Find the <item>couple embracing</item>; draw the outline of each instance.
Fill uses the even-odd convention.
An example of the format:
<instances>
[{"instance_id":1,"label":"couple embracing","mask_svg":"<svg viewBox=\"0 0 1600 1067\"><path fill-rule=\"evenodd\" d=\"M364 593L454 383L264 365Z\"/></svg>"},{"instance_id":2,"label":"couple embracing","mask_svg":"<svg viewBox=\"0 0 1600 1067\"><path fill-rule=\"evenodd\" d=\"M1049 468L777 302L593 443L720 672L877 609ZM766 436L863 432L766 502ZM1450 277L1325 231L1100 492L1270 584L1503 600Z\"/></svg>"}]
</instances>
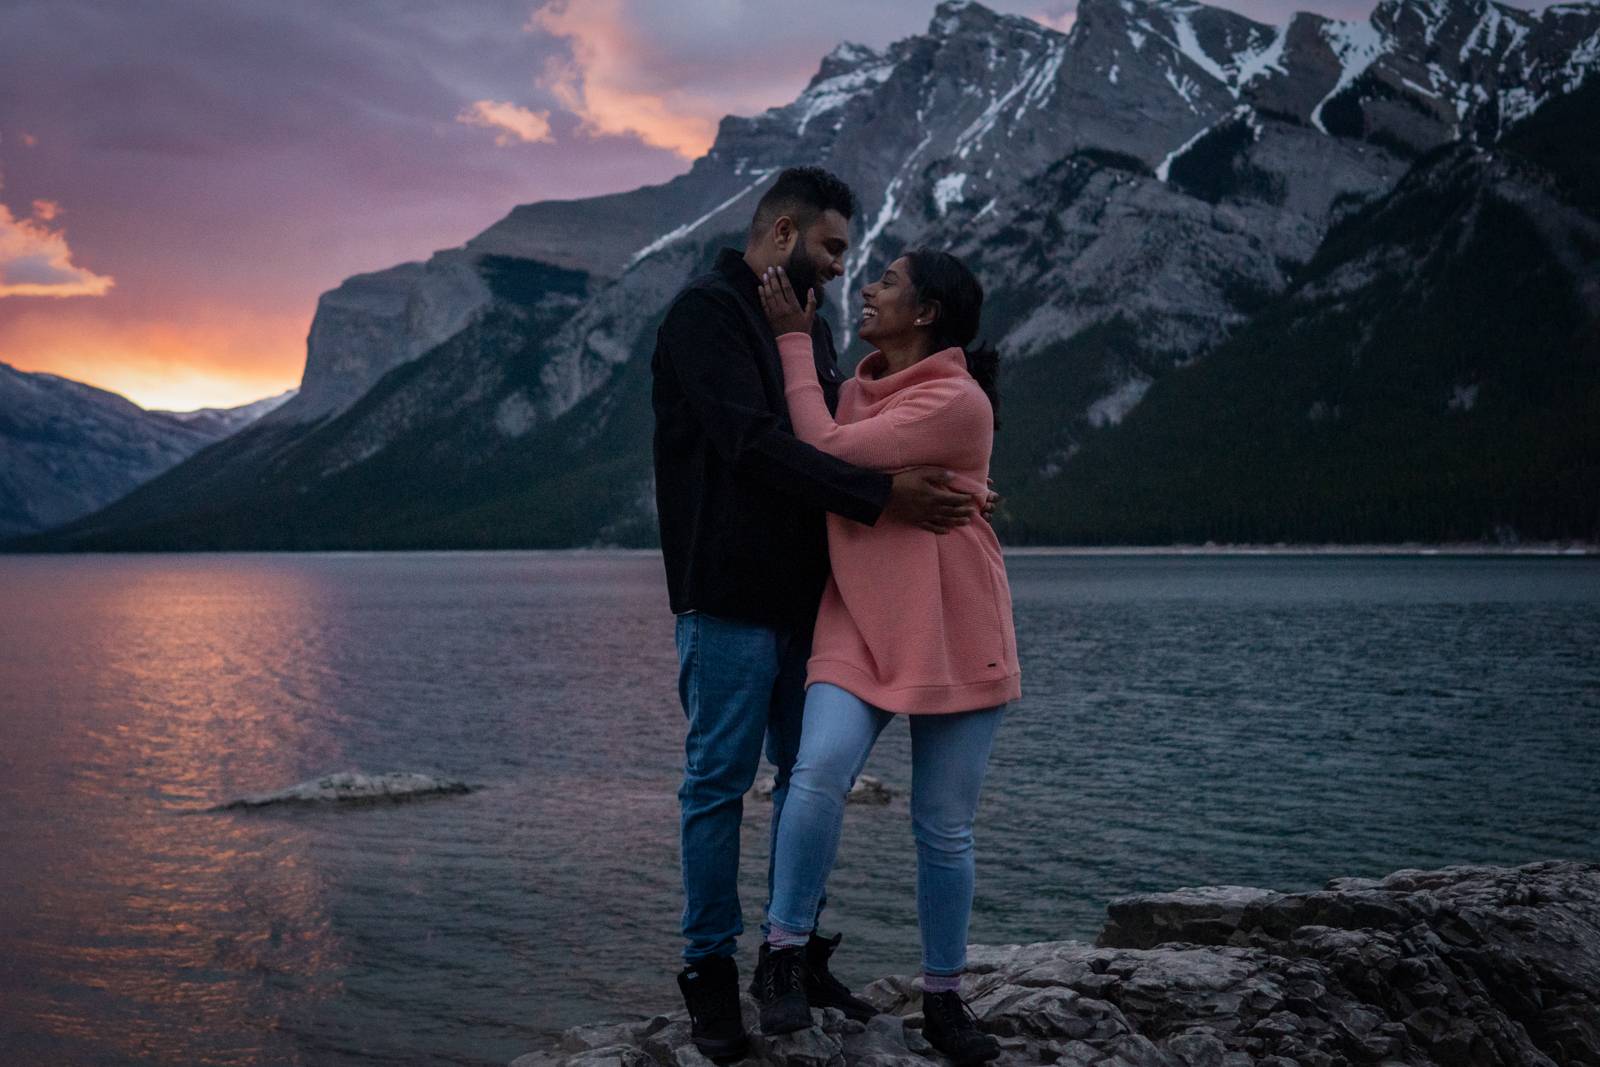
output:
<instances>
[{"instance_id":1,"label":"couple embracing","mask_svg":"<svg viewBox=\"0 0 1600 1067\"><path fill-rule=\"evenodd\" d=\"M727 248L677 295L660 327L652 361L656 495L679 664L678 689L688 725L680 799L686 965L678 977L698 1049L714 1060L733 1060L747 1051L734 951L743 926L737 888L742 800L754 781L763 749L776 770L764 939L751 985L766 1035L812 1026L811 1008L834 1007L859 1020L875 1012L828 971L840 935L825 939L817 929L849 791L881 730L898 714L908 717L912 742L912 828L917 847L916 910L922 938L924 1037L957 1063L982 1063L1000 1052L959 997L974 882L972 826L990 748L1006 704L1021 694L1010 595L998 542L989 524L988 468L996 420L996 354L975 348L983 289L959 259L937 250L908 250L863 288L857 336L874 348L848 380L839 371L830 327L816 314L822 286L842 273L856 201L847 185L820 167L783 171L757 205L743 252Z\"/></svg>"}]
</instances>

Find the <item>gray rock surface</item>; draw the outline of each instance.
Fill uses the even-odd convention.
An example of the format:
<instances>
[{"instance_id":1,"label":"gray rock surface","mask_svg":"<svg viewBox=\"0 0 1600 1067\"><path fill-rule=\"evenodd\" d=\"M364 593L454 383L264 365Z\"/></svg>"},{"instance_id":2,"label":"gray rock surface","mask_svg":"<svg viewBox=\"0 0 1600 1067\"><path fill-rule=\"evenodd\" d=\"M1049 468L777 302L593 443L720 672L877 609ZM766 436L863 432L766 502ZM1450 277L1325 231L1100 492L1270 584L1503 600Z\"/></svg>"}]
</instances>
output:
<instances>
[{"instance_id":1,"label":"gray rock surface","mask_svg":"<svg viewBox=\"0 0 1600 1067\"><path fill-rule=\"evenodd\" d=\"M900 792L874 776L864 774L859 776L846 796L847 803L861 804L879 806L888 805ZM758 780L752 788L751 793L756 799L767 799L771 797L775 784L773 777L767 776Z\"/></svg>"},{"instance_id":2,"label":"gray rock surface","mask_svg":"<svg viewBox=\"0 0 1600 1067\"><path fill-rule=\"evenodd\" d=\"M431 774L392 771L375 774L348 771L332 773L272 792L246 795L205 809L211 811L263 808L284 805L356 805L387 801L401 801L430 796L465 794L473 791L473 787L465 783Z\"/></svg>"},{"instance_id":3,"label":"gray rock surface","mask_svg":"<svg viewBox=\"0 0 1600 1067\"><path fill-rule=\"evenodd\" d=\"M1588 1065L1600 1063L1600 862L1544 861L1517 867L1451 866L1434 871L1403 869L1381 879L1332 878L1321 891L1285 893L1238 886L1208 886L1118 898L1095 946L1073 941L971 948L964 997L1003 1046L999 1065L1062 1064L1155 1067L1340 1067L1357 1064L1457 1067ZM906 977L876 981L861 994L884 1012L863 1026L831 1010L817 1014L813 1030L772 1040L758 1034L756 1004L745 998L751 1065L901 1065L943 1063L921 1037L920 995ZM639 1022L568 1030L558 1047L517 1058L512 1067L701 1064L683 1012Z\"/></svg>"}]
</instances>

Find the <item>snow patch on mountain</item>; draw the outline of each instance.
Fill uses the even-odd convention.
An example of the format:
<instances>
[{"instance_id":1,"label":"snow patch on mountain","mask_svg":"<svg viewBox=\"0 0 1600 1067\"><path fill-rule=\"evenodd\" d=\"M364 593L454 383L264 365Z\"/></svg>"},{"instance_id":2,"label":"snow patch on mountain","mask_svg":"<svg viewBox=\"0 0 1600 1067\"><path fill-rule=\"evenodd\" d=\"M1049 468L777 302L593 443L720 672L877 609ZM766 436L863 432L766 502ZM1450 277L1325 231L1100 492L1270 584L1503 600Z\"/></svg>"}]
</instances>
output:
<instances>
[{"instance_id":1,"label":"snow patch on mountain","mask_svg":"<svg viewBox=\"0 0 1600 1067\"><path fill-rule=\"evenodd\" d=\"M1064 37L1051 47L1045 58L1030 80L1030 86L1016 115L1017 120L1022 119L1030 107L1041 107L1049 102L1054 93L1060 69L1066 57L1067 42Z\"/></svg>"},{"instance_id":2,"label":"snow patch on mountain","mask_svg":"<svg viewBox=\"0 0 1600 1067\"><path fill-rule=\"evenodd\" d=\"M1253 133L1259 137L1261 127L1258 120L1254 120L1254 109L1247 105L1237 105L1227 116L1203 127L1166 155L1155 169L1155 175L1159 181L1168 182L1171 164L1191 148L1200 140L1223 123L1240 118L1250 118Z\"/></svg>"},{"instance_id":3,"label":"snow patch on mountain","mask_svg":"<svg viewBox=\"0 0 1600 1067\"><path fill-rule=\"evenodd\" d=\"M1098 429L1119 424L1144 396L1151 384L1151 379L1141 376L1134 376L1093 402L1087 410L1086 417L1091 426Z\"/></svg>"},{"instance_id":4,"label":"snow patch on mountain","mask_svg":"<svg viewBox=\"0 0 1600 1067\"><path fill-rule=\"evenodd\" d=\"M699 217L672 230L635 253L627 263L630 267L654 253L683 238L717 215L737 203L757 188L774 172L776 168L768 168L753 172L755 180L718 205Z\"/></svg>"},{"instance_id":5,"label":"snow patch on mountain","mask_svg":"<svg viewBox=\"0 0 1600 1067\"><path fill-rule=\"evenodd\" d=\"M1458 52L1458 61L1465 63L1473 51L1479 49L1503 53L1516 49L1527 35L1528 28L1503 15L1496 4L1488 3ZM1502 32L1510 38L1508 42L1502 49L1501 44ZM1432 43L1431 32L1427 42Z\"/></svg>"},{"instance_id":6,"label":"snow patch on mountain","mask_svg":"<svg viewBox=\"0 0 1600 1067\"><path fill-rule=\"evenodd\" d=\"M873 245L889 224L897 218L902 208L898 198L906 176L931 141L934 134L930 130L908 155L885 190L883 203L855 252L847 256L841 291L848 297L853 291L853 283L869 263ZM840 348L846 347L849 342L849 324L841 321L840 328L844 333L840 341Z\"/></svg>"},{"instance_id":7,"label":"snow patch on mountain","mask_svg":"<svg viewBox=\"0 0 1600 1067\"><path fill-rule=\"evenodd\" d=\"M947 0L939 5L937 16L930 25L930 31L937 35L948 35L954 33L960 26L960 14L972 6L971 0Z\"/></svg>"},{"instance_id":8,"label":"snow patch on mountain","mask_svg":"<svg viewBox=\"0 0 1600 1067\"><path fill-rule=\"evenodd\" d=\"M206 430L220 437L233 433L281 406L296 395L298 389L290 389L276 395L231 408L212 407L181 411L152 409L152 414L162 415L190 426Z\"/></svg>"},{"instance_id":9,"label":"snow patch on mountain","mask_svg":"<svg viewBox=\"0 0 1600 1067\"><path fill-rule=\"evenodd\" d=\"M1562 80L1560 92L1565 93L1575 91L1600 63L1600 33L1596 33L1579 44L1561 67Z\"/></svg>"},{"instance_id":10,"label":"snow patch on mountain","mask_svg":"<svg viewBox=\"0 0 1600 1067\"><path fill-rule=\"evenodd\" d=\"M1235 73L1236 85L1230 86L1236 98L1241 88L1269 71L1287 74L1289 70L1281 63L1287 34L1287 26L1273 27L1271 39L1261 48L1240 53L1235 62Z\"/></svg>"},{"instance_id":11,"label":"snow patch on mountain","mask_svg":"<svg viewBox=\"0 0 1600 1067\"><path fill-rule=\"evenodd\" d=\"M1171 67L1167 67L1164 72L1167 80L1177 94L1181 97L1192 112L1199 113L1199 108L1195 105L1200 91L1199 85L1186 74L1179 75Z\"/></svg>"},{"instance_id":12,"label":"snow patch on mountain","mask_svg":"<svg viewBox=\"0 0 1600 1067\"><path fill-rule=\"evenodd\" d=\"M1324 105L1358 77L1386 50L1387 42L1383 34L1369 22L1352 22L1330 21L1321 27L1324 38L1341 63L1340 75L1336 83L1312 110L1310 118L1313 125L1324 134L1329 133L1320 118Z\"/></svg>"},{"instance_id":13,"label":"snow patch on mountain","mask_svg":"<svg viewBox=\"0 0 1600 1067\"><path fill-rule=\"evenodd\" d=\"M936 207L940 216L945 215L951 205L958 203L963 199L962 189L969 176L963 172L946 176L938 180L934 186L933 195Z\"/></svg>"},{"instance_id":14,"label":"snow patch on mountain","mask_svg":"<svg viewBox=\"0 0 1600 1067\"><path fill-rule=\"evenodd\" d=\"M795 133L803 136L809 124L820 116L842 109L846 104L888 80L896 68L895 61L862 46L848 45L835 50L829 57L846 62L861 63L856 68L819 81L808 87L796 101L782 109L795 119Z\"/></svg>"},{"instance_id":15,"label":"snow patch on mountain","mask_svg":"<svg viewBox=\"0 0 1600 1067\"><path fill-rule=\"evenodd\" d=\"M1167 8L1172 20L1177 46L1182 53L1203 70L1225 86L1236 98L1239 90L1231 81L1230 74L1207 53L1199 40L1189 16L1191 12L1201 9L1199 5Z\"/></svg>"},{"instance_id":16,"label":"snow patch on mountain","mask_svg":"<svg viewBox=\"0 0 1600 1067\"><path fill-rule=\"evenodd\" d=\"M997 95L991 104L957 137L955 155L965 160L971 151L994 127L1007 106L1016 96L1029 88L1035 80L1035 75L1029 74L1014 84L1002 95Z\"/></svg>"}]
</instances>

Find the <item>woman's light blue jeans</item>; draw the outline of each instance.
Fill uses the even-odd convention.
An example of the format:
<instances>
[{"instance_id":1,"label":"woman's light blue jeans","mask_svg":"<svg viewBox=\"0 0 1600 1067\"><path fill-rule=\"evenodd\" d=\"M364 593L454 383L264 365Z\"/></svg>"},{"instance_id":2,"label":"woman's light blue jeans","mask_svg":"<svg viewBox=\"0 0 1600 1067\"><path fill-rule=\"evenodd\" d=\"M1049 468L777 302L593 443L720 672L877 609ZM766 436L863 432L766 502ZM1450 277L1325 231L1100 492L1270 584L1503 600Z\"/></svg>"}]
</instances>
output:
<instances>
[{"instance_id":1,"label":"woman's light blue jeans","mask_svg":"<svg viewBox=\"0 0 1600 1067\"><path fill-rule=\"evenodd\" d=\"M968 928L974 889L973 821L992 743L1005 707L1001 706L967 712L909 715L913 772L911 814L917 853L917 908L925 974L958 975L965 967ZM819 682L807 688L801 740L775 839L769 926L787 934L805 934L814 928L818 901L837 855L846 795L864 766L878 735L894 716L833 685Z\"/></svg>"}]
</instances>

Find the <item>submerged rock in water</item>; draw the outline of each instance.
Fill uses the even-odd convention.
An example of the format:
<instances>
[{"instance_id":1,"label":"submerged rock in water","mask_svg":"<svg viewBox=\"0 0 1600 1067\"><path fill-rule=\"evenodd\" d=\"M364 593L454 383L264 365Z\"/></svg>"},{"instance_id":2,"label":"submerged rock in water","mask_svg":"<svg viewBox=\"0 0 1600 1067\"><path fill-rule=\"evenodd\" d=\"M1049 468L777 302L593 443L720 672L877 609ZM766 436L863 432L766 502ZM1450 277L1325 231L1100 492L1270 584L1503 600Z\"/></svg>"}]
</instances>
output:
<instances>
[{"instance_id":1,"label":"submerged rock in water","mask_svg":"<svg viewBox=\"0 0 1600 1067\"><path fill-rule=\"evenodd\" d=\"M1600 1065L1600 862L1544 861L1517 867L1454 866L1428 871L1405 869L1381 879L1334 878L1320 891L1283 893L1230 885L1121 897L1109 905L1110 920L1094 945L1071 941L971 948L963 995L1003 1049L998 1065L1103 1064L1124 1067L1342 1067L1359 1064L1417 1067ZM861 994L885 1013L863 1026L831 1010L813 1013L815 1029L771 1040L759 1034L755 1002L743 998L753 1065L902 1065L944 1063L921 1037L920 995L906 977L891 977L869 985ZM642 1022L568 1030L560 1048L518 1058L513 1067L703 1064L682 1012Z\"/></svg>"},{"instance_id":2,"label":"submerged rock in water","mask_svg":"<svg viewBox=\"0 0 1600 1067\"><path fill-rule=\"evenodd\" d=\"M390 772L370 775L357 772L337 772L269 793L247 795L206 809L212 811L290 804L352 803L404 800L431 795L470 793L473 787L461 782L432 775L409 772Z\"/></svg>"},{"instance_id":3,"label":"submerged rock in water","mask_svg":"<svg viewBox=\"0 0 1600 1067\"><path fill-rule=\"evenodd\" d=\"M888 805L896 794L895 790L874 776L862 774L857 779L845 798L848 803L875 805ZM759 799L770 798L775 787L775 780L771 775L758 780L751 790L751 795Z\"/></svg>"}]
</instances>

